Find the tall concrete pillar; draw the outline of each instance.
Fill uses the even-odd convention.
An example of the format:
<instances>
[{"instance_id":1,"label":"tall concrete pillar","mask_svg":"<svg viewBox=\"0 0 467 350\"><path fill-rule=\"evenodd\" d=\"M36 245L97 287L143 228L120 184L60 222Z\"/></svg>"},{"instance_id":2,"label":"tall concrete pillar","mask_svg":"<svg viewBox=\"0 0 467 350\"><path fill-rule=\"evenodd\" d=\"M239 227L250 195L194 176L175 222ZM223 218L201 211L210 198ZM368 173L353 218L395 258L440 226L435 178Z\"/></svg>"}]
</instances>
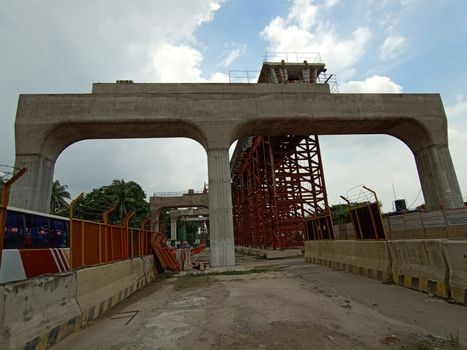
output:
<instances>
[{"instance_id":1,"label":"tall concrete pillar","mask_svg":"<svg viewBox=\"0 0 467 350\"><path fill-rule=\"evenodd\" d=\"M151 229L155 231L156 232L161 232L159 231L160 227L160 213L162 208L157 207L155 208L151 208Z\"/></svg>"},{"instance_id":2,"label":"tall concrete pillar","mask_svg":"<svg viewBox=\"0 0 467 350\"><path fill-rule=\"evenodd\" d=\"M448 147L447 145L433 145L414 152L416 162L421 184L426 206L426 210L449 209L463 207L464 205L462 195Z\"/></svg>"},{"instance_id":3,"label":"tall concrete pillar","mask_svg":"<svg viewBox=\"0 0 467 350\"><path fill-rule=\"evenodd\" d=\"M210 234L211 266L216 267L227 267L235 265L233 226L232 211L231 184L229 157L228 147L224 149L208 149L207 153L208 163L209 187L209 204Z\"/></svg>"},{"instance_id":4,"label":"tall concrete pillar","mask_svg":"<svg viewBox=\"0 0 467 350\"><path fill-rule=\"evenodd\" d=\"M27 172L12 186L9 205L20 208L42 212L49 213L55 160L49 159L41 155L34 154L30 155L16 155L15 168L27 167Z\"/></svg>"},{"instance_id":5,"label":"tall concrete pillar","mask_svg":"<svg viewBox=\"0 0 467 350\"><path fill-rule=\"evenodd\" d=\"M174 222L172 219L171 224L171 240L177 240L177 223L176 219Z\"/></svg>"}]
</instances>

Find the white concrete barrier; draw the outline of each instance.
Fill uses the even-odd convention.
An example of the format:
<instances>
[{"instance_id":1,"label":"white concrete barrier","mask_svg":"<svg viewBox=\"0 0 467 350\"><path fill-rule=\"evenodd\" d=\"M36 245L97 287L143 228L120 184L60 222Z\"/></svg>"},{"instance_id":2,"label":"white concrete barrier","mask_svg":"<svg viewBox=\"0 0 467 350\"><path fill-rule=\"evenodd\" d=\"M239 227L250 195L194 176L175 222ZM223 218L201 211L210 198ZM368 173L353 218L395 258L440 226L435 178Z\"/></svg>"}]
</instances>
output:
<instances>
[{"instance_id":1,"label":"white concrete barrier","mask_svg":"<svg viewBox=\"0 0 467 350\"><path fill-rule=\"evenodd\" d=\"M391 274L391 261L386 241L366 241L344 240L325 240L321 241L305 241L305 261L325 265L334 268L351 272L357 274L380 280L385 280L389 278Z\"/></svg>"},{"instance_id":2,"label":"white concrete barrier","mask_svg":"<svg viewBox=\"0 0 467 350\"><path fill-rule=\"evenodd\" d=\"M446 240L438 239L427 239L423 240L396 240L388 242L392 261L392 269L393 281L397 284L410 288L433 294L445 298L448 296L448 269L443 252L443 244Z\"/></svg>"},{"instance_id":3,"label":"white concrete barrier","mask_svg":"<svg viewBox=\"0 0 467 350\"><path fill-rule=\"evenodd\" d=\"M62 274L48 275L27 280L0 285L0 303L2 310L0 324L2 345L0 349L46 349L77 329L81 326L81 311L76 299L76 277L74 273L66 273Z\"/></svg>"},{"instance_id":4,"label":"white concrete barrier","mask_svg":"<svg viewBox=\"0 0 467 350\"><path fill-rule=\"evenodd\" d=\"M146 284L147 285L155 281L156 280L156 276L154 262L154 256L152 255L146 255L148 256L143 256L143 265L145 278Z\"/></svg>"},{"instance_id":5,"label":"white concrete barrier","mask_svg":"<svg viewBox=\"0 0 467 350\"><path fill-rule=\"evenodd\" d=\"M85 324L93 320L130 295L139 289L143 288L146 284L146 279L144 271L144 263L142 258L135 258L83 269L77 271L77 298L82 310L82 323Z\"/></svg>"},{"instance_id":6,"label":"white concrete barrier","mask_svg":"<svg viewBox=\"0 0 467 350\"><path fill-rule=\"evenodd\" d=\"M2 253L2 259L0 267L0 283L3 283L13 281L18 281L23 280L27 278L20 253L18 249L4 249Z\"/></svg>"},{"instance_id":7,"label":"white concrete barrier","mask_svg":"<svg viewBox=\"0 0 467 350\"><path fill-rule=\"evenodd\" d=\"M449 287L452 300L453 298L456 302L467 305L467 241L445 241L443 244L444 255L446 259L449 270Z\"/></svg>"},{"instance_id":8,"label":"white concrete barrier","mask_svg":"<svg viewBox=\"0 0 467 350\"><path fill-rule=\"evenodd\" d=\"M67 273L42 276L18 282L12 282L0 285L0 350L23 348L37 350L46 349L91 320L96 318L116 304L136 291L155 280L154 260L152 255L83 269Z\"/></svg>"}]
</instances>

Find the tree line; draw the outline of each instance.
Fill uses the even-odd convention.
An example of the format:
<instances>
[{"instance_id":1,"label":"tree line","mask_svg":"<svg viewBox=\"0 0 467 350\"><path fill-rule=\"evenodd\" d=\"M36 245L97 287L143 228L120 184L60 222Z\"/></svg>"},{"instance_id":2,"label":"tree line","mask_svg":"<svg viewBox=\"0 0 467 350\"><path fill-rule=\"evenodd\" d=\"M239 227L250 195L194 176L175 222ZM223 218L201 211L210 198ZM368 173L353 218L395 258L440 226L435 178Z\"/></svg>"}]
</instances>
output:
<instances>
[{"instance_id":1,"label":"tree line","mask_svg":"<svg viewBox=\"0 0 467 350\"><path fill-rule=\"evenodd\" d=\"M123 180L115 180L109 185L94 189L90 192L85 194L77 203L74 209L74 217L87 220L97 221L101 221L103 212L112 207L114 208L113 212L109 215L110 222L114 224L121 224L123 219L129 212L134 211L135 215L130 220L130 226L138 227L140 222L150 214L149 207L149 203L145 200L146 195L140 185L132 181L126 182ZM54 180L52 187L52 192L50 206L50 212L56 215L69 216L69 204L67 200L71 199L70 193L67 190L68 186L60 184L59 180Z\"/></svg>"}]
</instances>

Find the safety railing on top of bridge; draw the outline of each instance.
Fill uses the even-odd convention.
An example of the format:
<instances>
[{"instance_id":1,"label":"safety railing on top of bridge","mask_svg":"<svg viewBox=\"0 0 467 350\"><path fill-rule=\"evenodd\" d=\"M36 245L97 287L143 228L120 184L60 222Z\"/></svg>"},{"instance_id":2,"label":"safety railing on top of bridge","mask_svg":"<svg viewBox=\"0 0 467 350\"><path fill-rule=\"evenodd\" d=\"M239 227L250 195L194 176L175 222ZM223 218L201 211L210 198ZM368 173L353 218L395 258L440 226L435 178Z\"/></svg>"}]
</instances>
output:
<instances>
[{"instance_id":1,"label":"safety railing on top of bridge","mask_svg":"<svg viewBox=\"0 0 467 350\"><path fill-rule=\"evenodd\" d=\"M290 63L295 63L302 62L306 60L309 63L322 63L322 61L320 53L312 52L265 52L263 58L263 62L278 62L282 61Z\"/></svg>"},{"instance_id":2,"label":"safety railing on top of bridge","mask_svg":"<svg viewBox=\"0 0 467 350\"><path fill-rule=\"evenodd\" d=\"M230 70L228 71L229 79L229 83L257 83L260 72L259 71L241 70Z\"/></svg>"},{"instance_id":3,"label":"safety railing on top of bridge","mask_svg":"<svg viewBox=\"0 0 467 350\"><path fill-rule=\"evenodd\" d=\"M189 189L188 192L181 192L183 191L175 192L155 192L153 193L153 197L178 197L194 195L204 194L208 192L208 185L204 183L204 187L202 191L196 191L193 189Z\"/></svg>"}]
</instances>

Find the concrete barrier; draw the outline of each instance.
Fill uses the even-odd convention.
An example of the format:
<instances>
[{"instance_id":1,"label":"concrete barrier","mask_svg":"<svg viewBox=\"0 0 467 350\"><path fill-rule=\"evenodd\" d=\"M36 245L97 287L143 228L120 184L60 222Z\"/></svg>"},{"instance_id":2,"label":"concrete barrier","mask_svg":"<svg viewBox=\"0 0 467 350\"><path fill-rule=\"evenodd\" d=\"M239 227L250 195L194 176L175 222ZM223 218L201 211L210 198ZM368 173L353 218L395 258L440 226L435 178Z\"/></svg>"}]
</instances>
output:
<instances>
[{"instance_id":1,"label":"concrete barrier","mask_svg":"<svg viewBox=\"0 0 467 350\"><path fill-rule=\"evenodd\" d=\"M114 263L87 268L67 273L42 276L17 282L12 282L0 285L0 349L18 349L22 348L37 350L46 349L91 320L96 318L116 304L136 291L155 280L154 260L152 255L145 257L130 259Z\"/></svg>"},{"instance_id":2,"label":"concrete barrier","mask_svg":"<svg viewBox=\"0 0 467 350\"><path fill-rule=\"evenodd\" d=\"M330 248L326 245L326 241L305 241L305 251L304 256L306 262L317 264L325 264L328 260L330 252ZM326 252L328 254L325 260L323 258Z\"/></svg>"},{"instance_id":3,"label":"concrete barrier","mask_svg":"<svg viewBox=\"0 0 467 350\"><path fill-rule=\"evenodd\" d=\"M143 259L143 264L145 279L146 285L150 284L156 280L156 276L154 262L154 256L152 255L146 255L148 256L143 256L142 261Z\"/></svg>"},{"instance_id":4,"label":"concrete barrier","mask_svg":"<svg viewBox=\"0 0 467 350\"><path fill-rule=\"evenodd\" d=\"M82 310L82 321L83 325L95 319L115 305L136 291L144 287L147 283L144 268L144 263L142 258L135 258L112 263L83 269L76 272L77 276L77 298Z\"/></svg>"},{"instance_id":5,"label":"concrete barrier","mask_svg":"<svg viewBox=\"0 0 467 350\"><path fill-rule=\"evenodd\" d=\"M59 274L42 276L27 280L0 285L0 304L2 308L0 324L1 334L1 349L46 349L77 329L81 326L81 311L76 299L76 277L74 273Z\"/></svg>"},{"instance_id":6,"label":"concrete barrier","mask_svg":"<svg viewBox=\"0 0 467 350\"><path fill-rule=\"evenodd\" d=\"M386 241L364 241L342 240L326 240L322 241L305 241L305 261L323 265L380 280L387 280L391 275L391 261Z\"/></svg>"},{"instance_id":7,"label":"concrete barrier","mask_svg":"<svg viewBox=\"0 0 467 350\"><path fill-rule=\"evenodd\" d=\"M410 288L433 294L444 298L448 297L448 269L443 252L443 243L447 240L437 239L429 240L404 240L388 241L389 248L392 259L392 274L394 283Z\"/></svg>"},{"instance_id":8,"label":"concrete barrier","mask_svg":"<svg viewBox=\"0 0 467 350\"><path fill-rule=\"evenodd\" d=\"M457 302L462 304L467 305L467 241L445 241L443 244L444 255L446 259L449 270L449 285L451 297L453 299Z\"/></svg>"},{"instance_id":9,"label":"concrete barrier","mask_svg":"<svg viewBox=\"0 0 467 350\"><path fill-rule=\"evenodd\" d=\"M281 249L264 249L254 248L248 247L236 246L236 250L244 253L250 255L254 255L268 259L274 260L275 259L283 259L288 258L299 257L303 256L302 249L298 248L292 248L280 250Z\"/></svg>"}]
</instances>

